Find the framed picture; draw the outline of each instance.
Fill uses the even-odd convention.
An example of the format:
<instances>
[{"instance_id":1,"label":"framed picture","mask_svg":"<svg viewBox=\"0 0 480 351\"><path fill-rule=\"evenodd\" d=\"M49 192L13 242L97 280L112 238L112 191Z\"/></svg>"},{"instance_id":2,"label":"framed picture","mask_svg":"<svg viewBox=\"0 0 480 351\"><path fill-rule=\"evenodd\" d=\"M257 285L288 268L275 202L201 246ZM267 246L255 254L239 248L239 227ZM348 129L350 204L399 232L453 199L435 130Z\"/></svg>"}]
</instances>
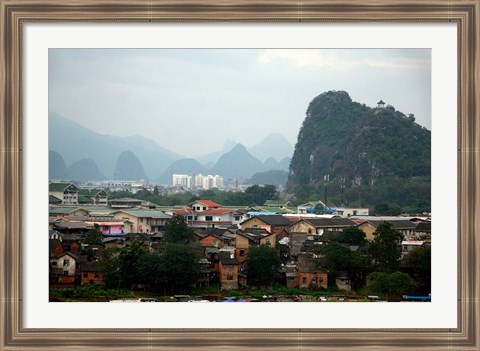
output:
<instances>
[{"instance_id":1,"label":"framed picture","mask_svg":"<svg viewBox=\"0 0 480 351\"><path fill-rule=\"evenodd\" d=\"M389 350L479 350L478 225L477 203L478 165L478 73L479 57L478 36L480 0L444 1L440 0L367 2L363 1L328 2L318 1L295 3L284 1L261 3L242 1L229 4L210 0L191 3L153 1L144 3L124 1L100 2L78 1L74 3L42 0L31 3L1 0L1 62L2 73L0 160L1 168L0 236L2 264L0 271L0 350L29 349L149 349L190 349L194 350L239 349L286 349L317 350L337 348L356 350L378 348ZM432 202L434 217L446 223L436 227L439 237L434 238L434 270L432 303L426 304L352 304L344 303L312 305L308 303L280 304L231 304L227 307L171 304L167 306L102 304L80 303L48 303L48 286L36 280L47 272L37 260L46 249L46 240L40 239L34 224L45 220L47 213L36 201L45 204L48 170L48 73L52 49L61 51L66 48L128 48L201 49L210 48L235 49L281 49L300 50L322 48L349 49L412 48L430 50L432 67L432 177L437 184L433 185Z\"/></svg>"}]
</instances>

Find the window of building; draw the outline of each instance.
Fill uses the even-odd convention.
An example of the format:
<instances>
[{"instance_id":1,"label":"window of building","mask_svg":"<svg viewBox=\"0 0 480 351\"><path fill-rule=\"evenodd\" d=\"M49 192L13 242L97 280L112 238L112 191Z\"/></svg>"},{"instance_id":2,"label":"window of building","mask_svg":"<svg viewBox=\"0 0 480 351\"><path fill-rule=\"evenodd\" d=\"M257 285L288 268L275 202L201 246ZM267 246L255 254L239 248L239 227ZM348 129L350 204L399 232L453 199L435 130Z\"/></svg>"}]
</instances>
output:
<instances>
[{"instance_id":1,"label":"window of building","mask_svg":"<svg viewBox=\"0 0 480 351\"><path fill-rule=\"evenodd\" d=\"M64 259L63 264L63 266L69 266L70 264L70 260L68 259Z\"/></svg>"},{"instance_id":2,"label":"window of building","mask_svg":"<svg viewBox=\"0 0 480 351\"><path fill-rule=\"evenodd\" d=\"M235 221L238 221L242 218L239 216L235 216L234 219L235 217Z\"/></svg>"},{"instance_id":3,"label":"window of building","mask_svg":"<svg viewBox=\"0 0 480 351\"><path fill-rule=\"evenodd\" d=\"M55 261L53 261L52 264L52 266L57 266L57 262Z\"/></svg>"},{"instance_id":4,"label":"window of building","mask_svg":"<svg viewBox=\"0 0 480 351\"><path fill-rule=\"evenodd\" d=\"M307 282L307 277L303 277L303 278L302 280L305 285Z\"/></svg>"},{"instance_id":5,"label":"window of building","mask_svg":"<svg viewBox=\"0 0 480 351\"><path fill-rule=\"evenodd\" d=\"M205 219L207 221L212 221L213 219L213 217L211 216L206 216Z\"/></svg>"},{"instance_id":6,"label":"window of building","mask_svg":"<svg viewBox=\"0 0 480 351\"><path fill-rule=\"evenodd\" d=\"M240 256L244 256L245 254L245 250L240 250L239 253Z\"/></svg>"},{"instance_id":7,"label":"window of building","mask_svg":"<svg viewBox=\"0 0 480 351\"><path fill-rule=\"evenodd\" d=\"M233 275L227 275L227 280L233 280Z\"/></svg>"},{"instance_id":8,"label":"window of building","mask_svg":"<svg viewBox=\"0 0 480 351\"><path fill-rule=\"evenodd\" d=\"M83 277L86 278L88 277L88 273L84 272L86 273L83 273Z\"/></svg>"},{"instance_id":9,"label":"window of building","mask_svg":"<svg viewBox=\"0 0 480 351\"><path fill-rule=\"evenodd\" d=\"M97 279L99 277L99 273L97 272L95 272L94 275Z\"/></svg>"},{"instance_id":10,"label":"window of building","mask_svg":"<svg viewBox=\"0 0 480 351\"><path fill-rule=\"evenodd\" d=\"M68 271L64 271L63 274L64 276L68 276L68 274L69 276Z\"/></svg>"},{"instance_id":11,"label":"window of building","mask_svg":"<svg viewBox=\"0 0 480 351\"><path fill-rule=\"evenodd\" d=\"M203 207L203 210L207 210L207 207Z\"/></svg>"}]
</instances>

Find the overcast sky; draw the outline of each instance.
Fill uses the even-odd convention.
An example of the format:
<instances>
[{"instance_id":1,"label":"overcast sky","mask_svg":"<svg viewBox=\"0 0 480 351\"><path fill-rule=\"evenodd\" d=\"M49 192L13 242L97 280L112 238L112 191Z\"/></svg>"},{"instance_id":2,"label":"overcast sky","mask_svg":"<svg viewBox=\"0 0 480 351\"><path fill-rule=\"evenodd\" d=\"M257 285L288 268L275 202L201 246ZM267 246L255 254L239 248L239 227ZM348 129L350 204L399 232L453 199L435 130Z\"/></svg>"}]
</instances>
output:
<instances>
[{"instance_id":1,"label":"overcast sky","mask_svg":"<svg viewBox=\"0 0 480 351\"><path fill-rule=\"evenodd\" d=\"M343 90L348 92L353 100L373 107L381 99L405 114L413 113L419 124L431 130L431 58L429 49L270 49L266 50L256 49L49 49L49 111L57 113L99 133L120 136L141 135L155 140L159 145L185 156L195 156L222 149L225 139L229 138L248 146L258 144L269 133L283 134L294 147L309 102L318 95L328 90Z\"/></svg>"}]
</instances>

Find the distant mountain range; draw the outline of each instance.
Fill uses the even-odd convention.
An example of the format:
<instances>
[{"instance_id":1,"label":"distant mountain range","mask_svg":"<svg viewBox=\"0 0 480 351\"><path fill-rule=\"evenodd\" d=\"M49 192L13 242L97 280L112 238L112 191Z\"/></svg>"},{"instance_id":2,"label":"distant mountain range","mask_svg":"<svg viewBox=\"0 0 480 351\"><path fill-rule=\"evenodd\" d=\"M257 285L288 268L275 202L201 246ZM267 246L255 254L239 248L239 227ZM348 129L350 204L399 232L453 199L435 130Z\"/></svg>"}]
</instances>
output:
<instances>
[{"instance_id":1,"label":"distant mountain range","mask_svg":"<svg viewBox=\"0 0 480 351\"><path fill-rule=\"evenodd\" d=\"M112 179L125 180L133 180L148 179L157 181L164 184L170 184L172 173L187 174L217 174L223 176L226 182L230 179L237 179L241 181L250 178L253 174L273 170L280 170L287 171L293 152L293 148L284 137L278 134L270 134L259 144L249 148L230 139L226 139L223 149L194 159L190 158L184 158L173 152L160 146L152 140L140 136L120 137L101 134L90 130L74 122L51 112L49 116L49 144L50 154L49 167L50 179L61 179L79 181Z\"/></svg>"},{"instance_id":2,"label":"distant mountain range","mask_svg":"<svg viewBox=\"0 0 480 351\"><path fill-rule=\"evenodd\" d=\"M49 150L54 151L61 155L67 165L83 159L90 159L95 162L100 172L108 179L112 179L114 176L115 167L120 154L125 151L130 151L136 156L144 168L147 177L153 179L157 178L159 174L163 173L171 163L183 157L171 151L161 147L153 141L140 136L122 137L101 134L90 130L77 123L62 117L54 113L49 113Z\"/></svg>"}]
</instances>

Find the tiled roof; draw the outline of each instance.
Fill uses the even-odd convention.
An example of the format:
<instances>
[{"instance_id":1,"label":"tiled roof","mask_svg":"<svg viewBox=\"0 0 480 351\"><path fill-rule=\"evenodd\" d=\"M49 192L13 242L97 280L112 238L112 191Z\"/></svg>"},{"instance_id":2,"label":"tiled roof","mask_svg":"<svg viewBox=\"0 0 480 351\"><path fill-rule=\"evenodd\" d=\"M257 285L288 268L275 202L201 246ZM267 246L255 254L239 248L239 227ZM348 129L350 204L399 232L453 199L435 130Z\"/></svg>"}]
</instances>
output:
<instances>
[{"instance_id":1,"label":"tiled roof","mask_svg":"<svg viewBox=\"0 0 480 351\"><path fill-rule=\"evenodd\" d=\"M80 207L51 207L53 208L49 208L49 213L52 214L66 214L74 212L81 209Z\"/></svg>"},{"instance_id":2,"label":"tiled roof","mask_svg":"<svg viewBox=\"0 0 480 351\"><path fill-rule=\"evenodd\" d=\"M62 200L52 195L49 195L49 203L61 203L62 201Z\"/></svg>"},{"instance_id":3,"label":"tiled roof","mask_svg":"<svg viewBox=\"0 0 480 351\"><path fill-rule=\"evenodd\" d=\"M379 220L377 221L373 220L369 220L367 221L376 227L377 227L381 224L385 222L386 222L392 225L394 229L414 229L416 225L409 220L391 220L387 221Z\"/></svg>"},{"instance_id":4,"label":"tiled roof","mask_svg":"<svg viewBox=\"0 0 480 351\"><path fill-rule=\"evenodd\" d=\"M63 191L68 187L71 185L75 187L77 187L71 183L49 183L49 191Z\"/></svg>"},{"instance_id":5,"label":"tiled roof","mask_svg":"<svg viewBox=\"0 0 480 351\"><path fill-rule=\"evenodd\" d=\"M92 198L89 197L84 195L78 195L78 202L81 203L90 203L92 202Z\"/></svg>"},{"instance_id":6,"label":"tiled roof","mask_svg":"<svg viewBox=\"0 0 480 351\"><path fill-rule=\"evenodd\" d=\"M219 236L223 235L223 234L228 231L226 229L214 228L205 228L207 229L203 230L201 234L205 236L211 234Z\"/></svg>"},{"instance_id":7,"label":"tiled roof","mask_svg":"<svg viewBox=\"0 0 480 351\"><path fill-rule=\"evenodd\" d=\"M56 228L67 229L89 229L93 228L93 225L82 222L57 222L53 224Z\"/></svg>"},{"instance_id":8,"label":"tiled roof","mask_svg":"<svg viewBox=\"0 0 480 351\"><path fill-rule=\"evenodd\" d=\"M287 208L273 207L263 207L265 208L261 208L261 210L267 212L271 212L279 214L293 213L294 211L291 210Z\"/></svg>"},{"instance_id":9,"label":"tiled roof","mask_svg":"<svg viewBox=\"0 0 480 351\"><path fill-rule=\"evenodd\" d=\"M128 209L124 210L120 210L115 212L115 213L122 212L127 213L127 214L141 218L145 218L164 219L169 219L172 217L171 216L163 212L156 210L136 209Z\"/></svg>"},{"instance_id":10,"label":"tiled roof","mask_svg":"<svg viewBox=\"0 0 480 351\"><path fill-rule=\"evenodd\" d=\"M192 211L193 210L189 209L183 208L185 209L173 210L171 211L172 213L180 215L187 215L192 213Z\"/></svg>"},{"instance_id":11,"label":"tiled roof","mask_svg":"<svg viewBox=\"0 0 480 351\"><path fill-rule=\"evenodd\" d=\"M239 263L237 259L235 257L231 258L231 254L228 252L220 252L219 254L219 258L220 262L224 265L235 265Z\"/></svg>"},{"instance_id":12,"label":"tiled roof","mask_svg":"<svg viewBox=\"0 0 480 351\"><path fill-rule=\"evenodd\" d=\"M312 225L312 226L317 227L345 227L354 226L357 224L356 223L349 219L345 218L313 218L311 219L309 218L304 220Z\"/></svg>"},{"instance_id":13,"label":"tiled roof","mask_svg":"<svg viewBox=\"0 0 480 351\"><path fill-rule=\"evenodd\" d=\"M431 231L431 222L419 222L415 228L415 231L427 232Z\"/></svg>"},{"instance_id":14,"label":"tiled roof","mask_svg":"<svg viewBox=\"0 0 480 351\"><path fill-rule=\"evenodd\" d=\"M289 220L281 215L257 215L253 217L250 220L253 218L257 218L269 225L286 226L290 225L291 224L290 220ZM248 221L248 220L244 222L244 223Z\"/></svg>"},{"instance_id":15,"label":"tiled roof","mask_svg":"<svg viewBox=\"0 0 480 351\"><path fill-rule=\"evenodd\" d=\"M208 200L198 200L196 201L195 201L191 204L196 203L200 203L206 206L211 207L220 207L220 205L212 201Z\"/></svg>"},{"instance_id":16,"label":"tiled roof","mask_svg":"<svg viewBox=\"0 0 480 351\"><path fill-rule=\"evenodd\" d=\"M287 206L289 203L289 201L275 200L266 200L264 204L264 206L270 206L274 207Z\"/></svg>"}]
</instances>

